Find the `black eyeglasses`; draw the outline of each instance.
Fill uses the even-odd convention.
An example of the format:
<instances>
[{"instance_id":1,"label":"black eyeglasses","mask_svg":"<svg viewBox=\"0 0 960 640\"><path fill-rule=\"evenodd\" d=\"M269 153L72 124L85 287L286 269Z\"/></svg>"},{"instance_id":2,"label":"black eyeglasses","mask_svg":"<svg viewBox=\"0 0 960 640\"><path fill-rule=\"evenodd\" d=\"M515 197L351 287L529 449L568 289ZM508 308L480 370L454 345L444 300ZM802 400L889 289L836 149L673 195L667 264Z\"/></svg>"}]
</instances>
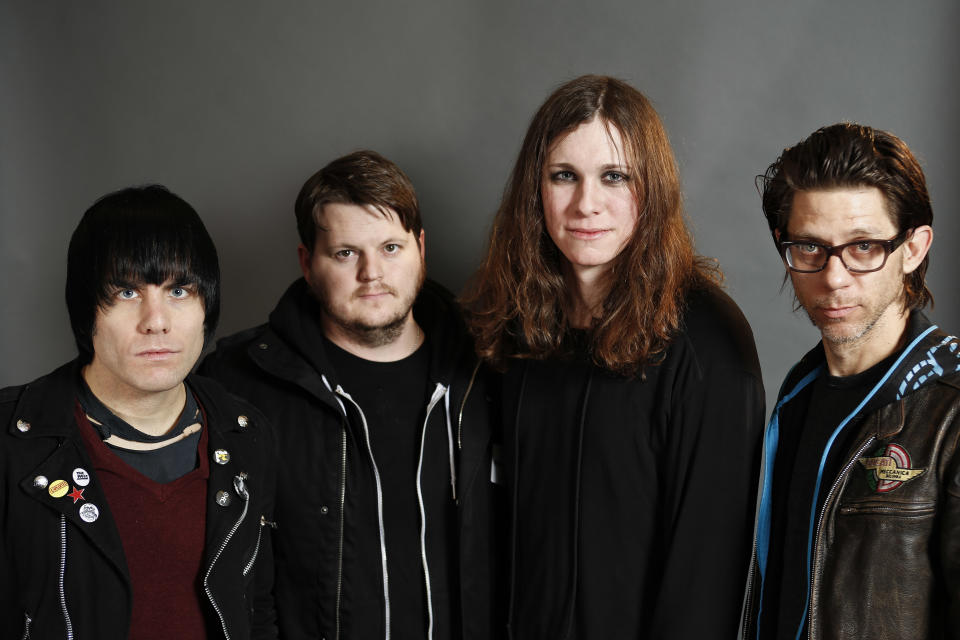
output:
<instances>
[{"instance_id":1,"label":"black eyeglasses","mask_svg":"<svg viewBox=\"0 0 960 640\"><path fill-rule=\"evenodd\" d=\"M883 268L890 254L906 241L913 229L906 229L893 238L886 240L859 240L835 246L830 246L808 241L784 241L779 243L779 250L788 268L795 272L806 273L814 273L823 270L832 256L837 255L847 270L854 273L867 273L877 271Z\"/></svg>"}]
</instances>

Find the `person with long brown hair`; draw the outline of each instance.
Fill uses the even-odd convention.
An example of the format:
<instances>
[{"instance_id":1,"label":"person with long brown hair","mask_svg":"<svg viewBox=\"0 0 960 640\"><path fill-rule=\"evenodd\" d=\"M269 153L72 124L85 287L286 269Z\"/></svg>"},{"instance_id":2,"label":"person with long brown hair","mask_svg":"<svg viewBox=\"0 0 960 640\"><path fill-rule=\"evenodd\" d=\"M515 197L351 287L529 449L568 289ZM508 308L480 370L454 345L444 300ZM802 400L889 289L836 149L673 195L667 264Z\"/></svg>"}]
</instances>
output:
<instances>
[{"instance_id":1,"label":"person with long brown hair","mask_svg":"<svg viewBox=\"0 0 960 640\"><path fill-rule=\"evenodd\" d=\"M480 357L503 372L504 475L512 496L511 570L508 632L512 638L730 638L736 634L753 511L753 482L765 405L760 370L751 330L737 306L719 287L721 275L714 262L698 256L686 225L677 166L664 127L650 102L636 89L611 77L585 76L562 85L542 105L530 125L493 226L486 257L462 297Z\"/></svg>"}]
</instances>

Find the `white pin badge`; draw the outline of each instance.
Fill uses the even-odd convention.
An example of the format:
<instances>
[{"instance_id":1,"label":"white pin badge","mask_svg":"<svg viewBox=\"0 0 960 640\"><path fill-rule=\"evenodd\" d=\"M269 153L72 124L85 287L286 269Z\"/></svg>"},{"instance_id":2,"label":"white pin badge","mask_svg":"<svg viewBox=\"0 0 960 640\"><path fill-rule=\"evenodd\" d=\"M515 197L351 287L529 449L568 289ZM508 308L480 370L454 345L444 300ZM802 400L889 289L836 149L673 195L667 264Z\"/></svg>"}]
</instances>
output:
<instances>
[{"instance_id":1,"label":"white pin badge","mask_svg":"<svg viewBox=\"0 0 960 640\"><path fill-rule=\"evenodd\" d=\"M93 504L87 503L79 508L79 516L84 522L91 523L97 520L99 516L99 509Z\"/></svg>"},{"instance_id":2,"label":"white pin badge","mask_svg":"<svg viewBox=\"0 0 960 640\"><path fill-rule=\"evenodd\" d=\"M75 485L82 487L86 487L90 482L90 476L88 472L82 468L75 468L72 473L72 477Z\"/></svg>"}]
</instances>

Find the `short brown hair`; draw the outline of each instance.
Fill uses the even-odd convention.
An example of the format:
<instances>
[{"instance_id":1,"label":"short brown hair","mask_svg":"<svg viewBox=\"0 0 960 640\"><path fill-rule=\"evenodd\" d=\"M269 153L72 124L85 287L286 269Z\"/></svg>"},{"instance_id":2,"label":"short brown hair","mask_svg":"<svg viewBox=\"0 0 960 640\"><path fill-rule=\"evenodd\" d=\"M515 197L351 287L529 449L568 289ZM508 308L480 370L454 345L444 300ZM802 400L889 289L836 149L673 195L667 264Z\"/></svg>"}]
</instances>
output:
<instances>
[{"instance_id":1,"label":"short brown hair","mask_svg":"<svg viewBox=\"0 0 960 640\"><path fill-rule=\"evenodd\" d=\"M696 256L685 221L677 165L663 124L647 97L623 81L604 76L587 75L560 86L539 109L530 124L493 225L486 256L467 289L463 300L480 356L501 368L508 357L546 358L560 353L569 322L566 313L569 291L562 268L562 256L546 231L541 193L542 170L551 145L563 135L595 118L620 132L639 214L632 237L611 265L602 313L591 326L592 353L596 365L627 376L658 360L680 327L686 291L697 281L720 279L715 265Z\"/></svg>"},{"instance_id":2,"label":"short brown hair","mask_svg":"<svg viewBox=\"0 0 960 640\"><path fill-rule=\"evenodd\" d=\"M794 146L784 149L779 158L758 179L763 211L775 240L777 232L784 238L795 193L801 191L855 187L876 187L884 195L888 212L899 232L909 229L932 224L933 214L924 174L918 161L904 142L892 133L855 123L843 122L821 128ZM929 259L928 254L916 270L904 276L905 309L919 309L934 300L924 281Z\"/></svg>"},{"instance_id":3,"label":"short brown hair","mask_svg":"<svg viewBox=\"0 0 960 640\"><path fill-rule=\"evenodd\" d=\"M422 225L417 197L413 186L409 179L398 166L375 151L360 150L334 160L310 177L303 185L296 200L295 209L298 232L302 243L311 253L314 249L319 218L325 205L331 203L340 203L374 207L386 216L388 208L395 212L404 230L412 232L419 241Z\"/></svg>"}]
</instances>

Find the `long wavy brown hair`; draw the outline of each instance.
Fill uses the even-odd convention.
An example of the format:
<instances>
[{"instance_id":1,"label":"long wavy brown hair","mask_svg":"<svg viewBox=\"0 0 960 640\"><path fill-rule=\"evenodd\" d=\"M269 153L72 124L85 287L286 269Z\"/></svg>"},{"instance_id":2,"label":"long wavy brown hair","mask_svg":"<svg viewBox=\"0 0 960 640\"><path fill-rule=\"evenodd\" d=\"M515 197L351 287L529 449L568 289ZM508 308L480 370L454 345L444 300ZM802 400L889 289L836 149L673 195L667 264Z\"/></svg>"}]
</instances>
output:
<instances>
[{"instance_id":1,"label":"long wavy brown hair","mask_svg":"<svg viewBox=\"0 0 960 640\"><path fill-rule=\"evenodd\" d=\"M647 98L628 84L611 77L587 75L560 86L539 109L530 124L493 225L485 258L461 297L480 357L501 369L511 357L542 359L564 353L564 336L570 328L571 287L563 271L564 259L545 228L541 191L543 167L552 144L569 131L597 117L620 132L639 213L633 236L611 265L606 282L607 294L590 328L591 354L596 365L623 375L635 375L647 365L657 364L681 325L685 295L691 287L722 278L715 262L697 256L685 221L677 165L662 122Z\"/></svg>"}]
</instances>

